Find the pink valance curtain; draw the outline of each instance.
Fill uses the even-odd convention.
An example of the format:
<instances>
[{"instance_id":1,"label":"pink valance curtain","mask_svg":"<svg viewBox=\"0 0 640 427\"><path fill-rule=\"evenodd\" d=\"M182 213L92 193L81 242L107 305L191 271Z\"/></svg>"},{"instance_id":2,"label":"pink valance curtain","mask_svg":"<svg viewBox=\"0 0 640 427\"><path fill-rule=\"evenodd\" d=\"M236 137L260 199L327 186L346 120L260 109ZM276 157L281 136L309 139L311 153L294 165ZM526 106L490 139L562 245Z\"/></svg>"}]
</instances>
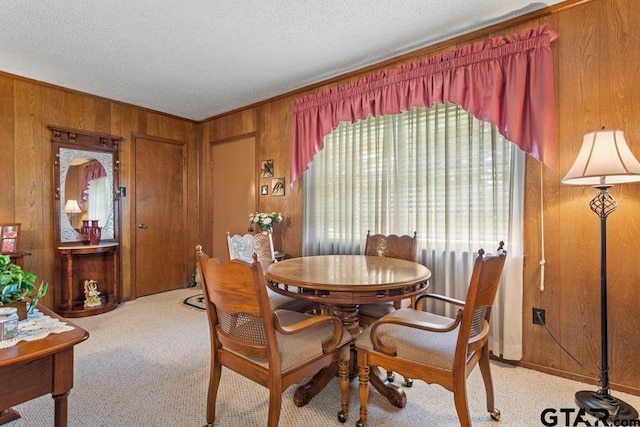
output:
<instances>
[{"instance_id":1,"label":"pink valance curtain","mask_svg":"<svg viewBox=\"0 0 640 427\"><path fill-rule=\"evenodd\" d=\"M88 199L88 190L89 182L102 177L107 176L106 172L104 168L99 161L93 161L93 162L86 164L83 169L82 189L81 204L85 204Z\"/></svg>"},{"instance_id":2,"label":"pink valance curtain","mask_svg":"<svg viewBox=\"0 0 640 427\"><path fill-rule=\"evenodd\" d=\"M352 83L305 96L293 101L293 109L290 183L294 183L308 167L314 155L324 147L323 138L338 126L341 121L354 122L372 115L396 114L416 106L430 107L435 103L452 102L458 104L478 118L495 124L502 135L538 160L555 170L556 152L554 86L551 42L559 36L555 27L546 24L518 33L464 46L456 50L372 74Z\"/></svg>"}]
</instances>

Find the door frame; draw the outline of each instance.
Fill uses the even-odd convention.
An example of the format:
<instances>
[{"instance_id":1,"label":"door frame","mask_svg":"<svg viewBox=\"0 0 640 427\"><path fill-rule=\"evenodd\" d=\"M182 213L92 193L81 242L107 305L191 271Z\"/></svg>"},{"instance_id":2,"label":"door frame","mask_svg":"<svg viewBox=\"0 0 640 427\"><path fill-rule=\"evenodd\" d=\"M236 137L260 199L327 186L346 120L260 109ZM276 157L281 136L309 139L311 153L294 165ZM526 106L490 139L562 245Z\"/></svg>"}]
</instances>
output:
<instances>
[{"instance_id":1,"label":"door frame","mask_svg":"<svg viewBox=\"0 0 640 427\"><path fill-rule=\"evenodd\" d=\"M183 188L183 200L182 204L184 237L182 244L183 248L183 275L187 276L189 274L188 265L188 220L187 216L188 212L188 168L189 164L188 159L188 141L183 141L160 137L137 132L132 132L131 145L131 157L133 176L131 177L129 193L127 197L130 202L130 222L131 268L129 272L131 287L131 299L137 299L136 267L138 254L136 244L137 222L136 191L135 166L137 161L136 154L137 139L144 139L161 143L165 143L182 146L183 166L182 176ZM184 276L184 284L188 283L189 278Z\"/></svg>"}]
</instances>

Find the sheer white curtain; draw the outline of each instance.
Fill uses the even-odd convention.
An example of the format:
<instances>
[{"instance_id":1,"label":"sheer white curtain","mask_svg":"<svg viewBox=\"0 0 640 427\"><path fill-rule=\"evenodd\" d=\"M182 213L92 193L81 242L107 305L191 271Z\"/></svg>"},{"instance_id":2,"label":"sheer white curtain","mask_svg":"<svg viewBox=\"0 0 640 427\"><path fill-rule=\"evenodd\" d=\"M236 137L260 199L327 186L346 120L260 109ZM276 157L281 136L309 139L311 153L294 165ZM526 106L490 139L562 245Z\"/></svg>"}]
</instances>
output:
<instances>
[{"instance_id":1,"label":"sheer white curtain","mask_svg":"<svg viewBox=\"0 0 640 427\"><path fill-rule=\"evenodd\" d=\"M87 218L91 220L98 220L100 228L107 226L109 219L110 207L110 203L112 199L110 182L107 176L95 179L89 181L87 190L88 196Z\"/></svg>"},{"instance_id":2,"label":"sheer white curtain","mask_svg":"<svg viewBox=\"0 0 640 427\"><path fill-rule=\"evenodd\" d=\"M401 114L369 118L355 123L343 123L325 138L325 148L316 155L304 176L303 255L362 253L367 230L385 234L411 234L415 230L418 234L418 261L426 265L432 272L430 291L464 299L474 258L481 247L488 253L494 253L499 241L504 240L509 256L492 316L492 351L514 361L521 357L522 290L522 215L524 176L524 153L503 138L491 124L476 119L457 105L448 103L428 108L418 107ZM448 315L454 315L442 306L433 306L435 310Z\"/></svg>"}]
</instances>

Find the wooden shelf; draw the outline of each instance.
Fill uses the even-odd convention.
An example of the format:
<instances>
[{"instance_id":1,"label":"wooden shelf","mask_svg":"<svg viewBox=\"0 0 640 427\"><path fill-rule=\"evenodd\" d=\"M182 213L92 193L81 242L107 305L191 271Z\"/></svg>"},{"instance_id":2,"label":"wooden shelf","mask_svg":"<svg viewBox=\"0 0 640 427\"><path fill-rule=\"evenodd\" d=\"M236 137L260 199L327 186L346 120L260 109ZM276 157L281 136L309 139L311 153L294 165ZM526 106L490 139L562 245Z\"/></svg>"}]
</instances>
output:
<instances>
[{"instance_id":1,"label":"wooden shelf","mask_svg":"<svg viewBox=\"0 0 640 427\"><path fill-rule=\"evenodd\" d=\"M119 303L113 294L109 295L101 296L102 305L93 307L84 307L84 301L77 301L73 302L71 308L67 304L63 304L58 308L57 312L64 317L85 317L104 313L116 309Z\"/></svg>"},{"instance_id":2,"label":"wooden shelf","mask_svg":"<svg viewBox=\"0 0 640 427\"><path fill-rule=\"evenodd\" d=\"M84 317L104 313L115 309L119 303L119 263L118 258L119 246L118 242L105 242L98 245L67 245L57 247L59 263L58 268L58 281L59 285L55 290L55 302L56 312L65 317ZM97 280L98 289L102 302L101 306L85 307L84 280Z\"/></svg>"}]
</instances>

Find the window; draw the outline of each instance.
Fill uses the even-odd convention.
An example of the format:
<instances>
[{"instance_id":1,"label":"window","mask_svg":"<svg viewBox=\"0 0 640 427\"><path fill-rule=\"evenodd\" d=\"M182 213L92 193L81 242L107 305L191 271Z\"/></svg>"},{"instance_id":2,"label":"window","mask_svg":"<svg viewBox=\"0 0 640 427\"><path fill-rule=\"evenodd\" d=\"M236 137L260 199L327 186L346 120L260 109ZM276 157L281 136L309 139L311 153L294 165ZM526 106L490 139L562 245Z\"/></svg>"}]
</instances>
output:
<instances>
[{"instance_id":1,"label":"window","mask_svg":"<svg viewBox=\"0 0 640 427\"><path fill-rule=\"evenodd\" d=\"M305 208L304 212L305 222L303 244L305 254L342 253L360 253L367 230L378 233L410 234L418 230L418 249L474 251L481 247L493 248L499 240L506 240L509 230L509 216L512 179L515 156L523 154L499 134L493 125L476 119L456 104L449 103L427 108L417 107L403 114L370 118L354 123L343 123L325 138L325 148L316 155L304 179Z\"/></svg>"},{"instance_id":2,"label":"window","mask_svg":"<svg viewBox=\"0 0 640 427\"><path fill-rule=\"evenodd\" d=\"M482 248L489 254L494 252L499 241L505 240L508 256L501 285L492 311L490 340L491 351L508 359L521 359L522 302L524 153L501 136L493 125L476 119L457 105L449 103L428 108L418 107L398 115L375 117L353 123L343 123L325 138L325 148L317 153L304 176L303 255L340 254L362 254L367 230L384 234L411 234L417 230L417 260L432 271L429 291L464 300L477 249ZM428 308L443 315L454 316L453 307L436 303Z\"/></svg>"}]
</instances>

